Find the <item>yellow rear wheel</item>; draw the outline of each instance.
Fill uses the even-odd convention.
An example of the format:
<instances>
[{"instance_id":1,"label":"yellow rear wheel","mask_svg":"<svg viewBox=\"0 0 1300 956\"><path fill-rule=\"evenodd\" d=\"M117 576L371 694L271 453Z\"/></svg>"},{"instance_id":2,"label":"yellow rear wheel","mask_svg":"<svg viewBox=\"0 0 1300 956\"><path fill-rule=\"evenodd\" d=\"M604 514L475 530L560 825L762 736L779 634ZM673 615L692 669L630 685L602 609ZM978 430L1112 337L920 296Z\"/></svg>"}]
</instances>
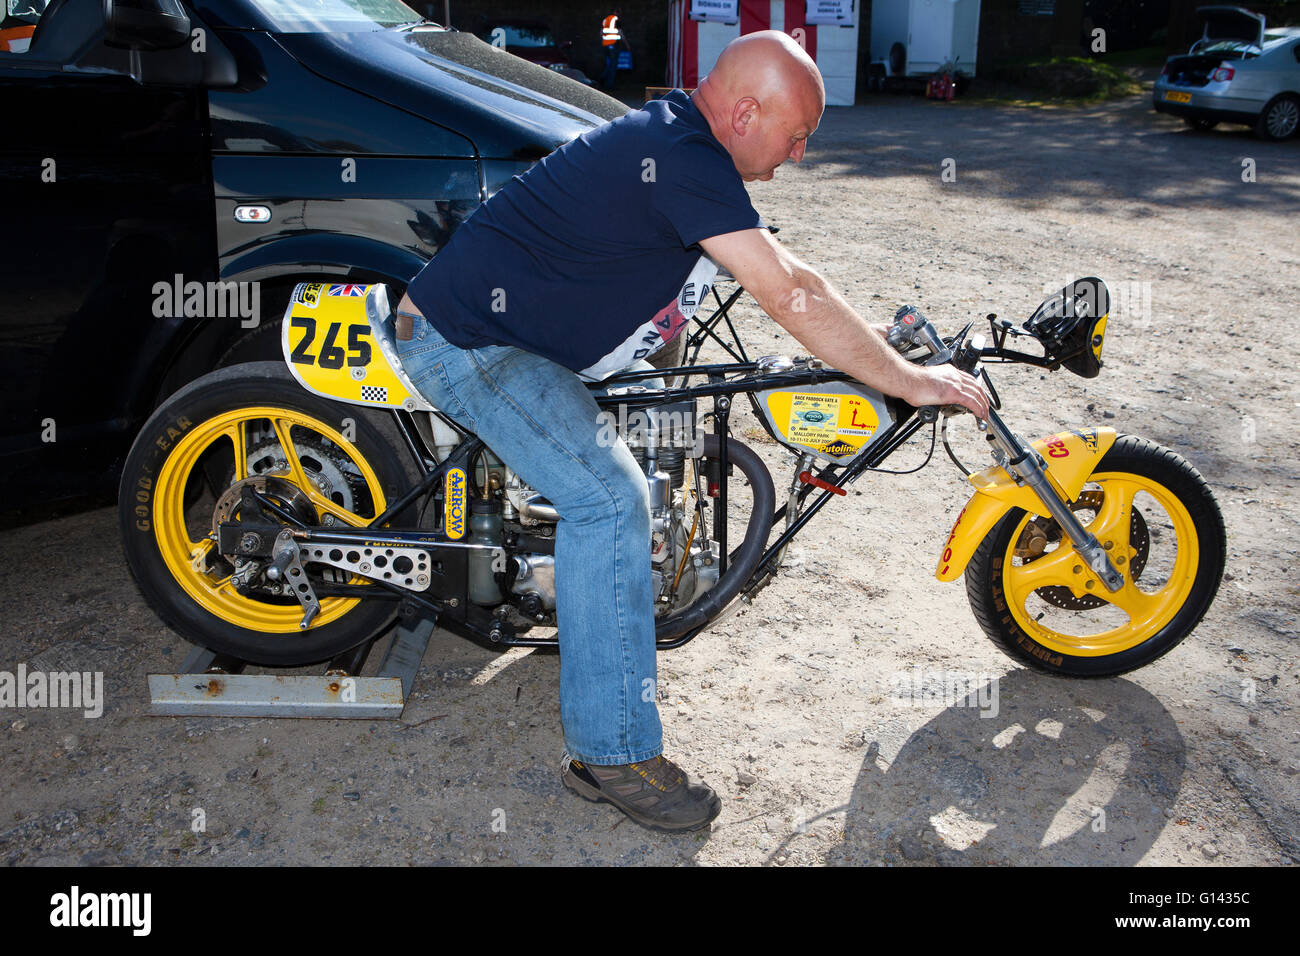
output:
<instances>
[{"instance_id":1,"label":"yellow rear wheel","mask_svg":"<svg viewBox=\"0 0 1300 956\"><path fill-rule=\"evenodd\" d=\"M362 526L384 509L385 499L377 476L363 455L333 425L289 408L256 405L224 412L196 425L175 446L160 470L153 498L153 526L160 554L178 584L199 606L232 625L268 633L297 633L303 614L297 600L241 594L231 581L235 568L215 550L214 511L228 489L258 475L278 478L269 495L281 505L307 510L310 522ZM359 599L325 597L313 625L325 626L355 608ZM205 488L210 479L202 465L215 459L222 468L230 461L230 479L221 489ZM261 452L262 461L249 466L249 452ZM347 489L332 487L338 479L347 482Z\"/></svg>"},{"instance_id":2,"label":"yellow rear wheel","mask_svg":"<svg viewBox=\"0 0 1300 956\"><path fill-rule=\"evenodd\" d=\"M281 363L262 362L229 367L199 379L165 402L143 427L127 459L118 505L126 558L143 594L164 621L192 642L257 663L293 665L328 659L376 635L393 617L397 605L376 587L374 596L321 596L319 612L304 630L302 604L237 555L220 553L216 532L222 521L240 520L241 489L249 483L308 526L334 528L365 526L414 483L418 474L388 413L333 402L305 392ZM322 565L308 565L308 575L317 584L373 587ZM414 508L408 508L391 526L414 526Z\"/></svg>"}]
</instances>

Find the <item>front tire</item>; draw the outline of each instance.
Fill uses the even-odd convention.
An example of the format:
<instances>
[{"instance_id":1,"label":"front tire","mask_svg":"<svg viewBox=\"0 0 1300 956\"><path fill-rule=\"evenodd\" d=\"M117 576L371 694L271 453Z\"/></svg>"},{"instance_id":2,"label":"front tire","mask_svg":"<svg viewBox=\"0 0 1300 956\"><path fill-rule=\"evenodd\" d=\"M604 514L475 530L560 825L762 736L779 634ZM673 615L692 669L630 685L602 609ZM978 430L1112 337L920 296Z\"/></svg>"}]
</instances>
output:
<instances>
[{"instance_id":1,"label":"front tire","mask_svg":"<svg viewBox=\"0 0 1300 956\"><path fill-rule=\"evenodd\" d=\"M974 614L988 637L1011 657L1031 668L1065 677L1110 677L1141 667L1171 650L1193 630L1211 605L1224 570L1226 539L1222 517L1210 489L1195 468L1179 455L1143 438L1121 436L1099 463L1073 507L1087 529L1099 539L1124 577L1124 588L1112 595L1088 568L1054 520L1012 508L983 540L966 569L967 594Z\"/></svg>"},{"instance_id":2,"label":"front tire","mask_svg":"<svg viewBox=\"0 0 1300 956\"><path fill-rule=\"evenodd\" d=\"M144 598L167 625L193 643L258 664L294 666L326 660L377 635L393 619L397 605L393 600L325 596L311 628L299 629L303 611L296 599L238 590L231 578L235 565L218 551L212 537L216 513L236 498L240 483L258 478L269 482L267 493L311 526L365 525L418 479L396 428L387 413L333 402L304 391L282 362L255 362L218 370L195 381L167 400L146 422L127 457L119 497L119 524L127 563ZM395 519L395 525L415 523L414 506ZM313 565L308 574L318 579L322 568Z\"/></svg>"}]
</instances>

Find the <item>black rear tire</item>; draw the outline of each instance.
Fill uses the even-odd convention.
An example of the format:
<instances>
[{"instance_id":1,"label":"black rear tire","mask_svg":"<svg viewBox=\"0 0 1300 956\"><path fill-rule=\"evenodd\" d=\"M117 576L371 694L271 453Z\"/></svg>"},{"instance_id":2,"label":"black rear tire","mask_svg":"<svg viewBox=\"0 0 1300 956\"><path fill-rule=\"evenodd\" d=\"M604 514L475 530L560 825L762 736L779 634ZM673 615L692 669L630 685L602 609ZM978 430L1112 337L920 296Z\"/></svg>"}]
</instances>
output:
<instances>
[{"instance_id":1,"label":"black rear tire","mask_svg":"<svg viewBox=\"0 0 1300 956\"><path fill-rule=\"evenodd\" d=\"M900 42L895 42L891 47L888 56L890 75L896 77L902 77L905 71L907 58L905 46Z\"/></svg>"}]
</instances>

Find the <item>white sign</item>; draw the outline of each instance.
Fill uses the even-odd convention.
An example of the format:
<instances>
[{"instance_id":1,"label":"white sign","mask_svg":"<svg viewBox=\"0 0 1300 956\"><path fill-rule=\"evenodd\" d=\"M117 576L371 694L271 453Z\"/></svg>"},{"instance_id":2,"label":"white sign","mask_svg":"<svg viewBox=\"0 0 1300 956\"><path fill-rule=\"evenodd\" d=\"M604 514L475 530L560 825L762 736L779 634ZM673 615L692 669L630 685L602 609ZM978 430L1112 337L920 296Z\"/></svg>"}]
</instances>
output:
<instances>
[{"instance_id":1,"label":"white sign","mask_svg":"<svg viewBox=\"0 0 1300 956\"><path fill-rule=\"evenodd\" d=\"M693 20L707 22L718 22L730 24L736 24L739 19L739 0L691 0L689 17Z\"/></svg>"},{"instance_id":2,"label":"white sign","mask_svg":"<svg viewBox=\"0 0 1300 956\"><path fill-rule=\"evenodd\" d=\"M806 0L805 23L809 25L824 24L847 26L852 26L854 22L855 5L854 0Z\"/></svg>"}]
</instances>

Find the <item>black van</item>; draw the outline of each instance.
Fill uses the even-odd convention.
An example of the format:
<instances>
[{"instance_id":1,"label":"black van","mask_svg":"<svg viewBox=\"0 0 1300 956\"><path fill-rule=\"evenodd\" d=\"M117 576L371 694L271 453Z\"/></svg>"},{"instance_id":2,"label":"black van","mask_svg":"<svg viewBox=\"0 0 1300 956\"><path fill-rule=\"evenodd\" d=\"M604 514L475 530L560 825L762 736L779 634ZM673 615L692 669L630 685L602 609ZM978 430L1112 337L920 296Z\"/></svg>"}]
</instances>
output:
<instances>
[{"instance_id":1,"label":"black van","mask_svg":"<svg viewBox=\"0 0 1300 956\"><path fill-rule=\"evenodd\" d=\"M278 355L279 322L293 286L302 281L390 283L395 297L465 218L515 174L578 134L627 111L621 102L465 34L423 20L399 0L53 0L9 0L0 30L0 483L7 524L36 504L113 495L116 470L139 424L161 400L185 383L218 366Z\"/></svg>"}]
</instances>

